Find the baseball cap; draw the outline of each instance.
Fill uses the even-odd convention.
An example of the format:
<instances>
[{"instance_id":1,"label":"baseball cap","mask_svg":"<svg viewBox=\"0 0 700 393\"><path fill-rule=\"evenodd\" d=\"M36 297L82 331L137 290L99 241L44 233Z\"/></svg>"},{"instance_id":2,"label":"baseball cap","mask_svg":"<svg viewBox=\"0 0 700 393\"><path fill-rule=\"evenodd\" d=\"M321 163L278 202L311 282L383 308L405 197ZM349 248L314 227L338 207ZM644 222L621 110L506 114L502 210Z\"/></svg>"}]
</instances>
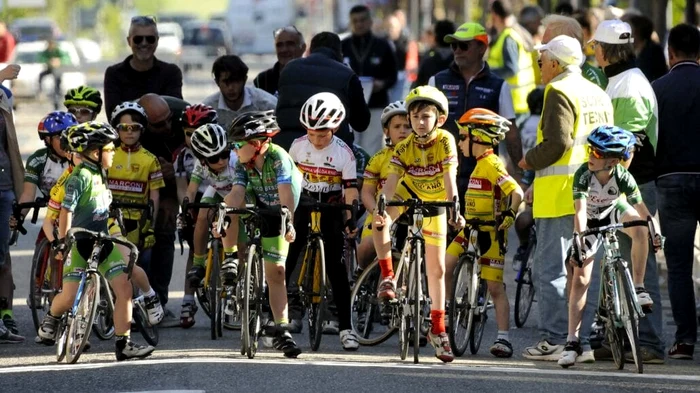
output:
<instances>
[{"instance_id":1,"label":"baseball cap","mask_svg":"<svg viewBox=\"0 0 700 393\"><path fill-rule=\"evenodd\" d=\"M600 42L610 44L624 44L633 43L632 32L631 28L629 24L617 19L612 20L606 20L601 22L598 26L593 37L589 42L592 41Z\"/></svg>"},{"instance_id":2,"label":"baseball cap","mask_svg":"<svg viewBox=\"0 0 700 393\"><path fill-rule=\"evenodd\" d=\"M564 35L558 35L546 44L539 45L535 46L535 50L542 51L549 51L559 60L567 65L580 65L583 61L584 58L580 42L576 39L572 37Z\"/></svg>"},{"instance_id":3,"label":"baseball cap","mask_svg":"<svg viewBox=\"0 0 700 393\"><path fill-rule=\"evenodd\" d=\"M449 44L455 41L466 41L477 40L482 42L487 46L489 40L488 35L484 27L478 23L468 22L459 26L454 34L445 35L444 42Z\"/></svg>"}]
</instances>

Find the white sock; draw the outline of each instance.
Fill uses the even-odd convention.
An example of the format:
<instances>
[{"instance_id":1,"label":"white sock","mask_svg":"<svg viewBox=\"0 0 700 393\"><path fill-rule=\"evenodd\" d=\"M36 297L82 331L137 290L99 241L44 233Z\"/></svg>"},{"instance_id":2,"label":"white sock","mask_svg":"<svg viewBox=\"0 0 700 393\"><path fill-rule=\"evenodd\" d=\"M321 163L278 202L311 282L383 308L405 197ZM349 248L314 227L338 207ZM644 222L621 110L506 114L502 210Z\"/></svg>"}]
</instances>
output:
<instances>
[{"instance_id":1,"label":"white sock","mask_svg":"<svg viewBox=\"0 0 700 393\"><path fill-rule=\"evenodd\" d=\"M156 296L156 295L152 287L151 287L149 292L144 294L144 297L151 297Z\"/></svg>"},{"instance_id":2,"label":"white sock","mask_svg":"<svg viewBox=\"0 0 700 393\"><path fill-rule=\"evenodd\" d=\"M509 341L509 331L500 331L500 330L498 331L497 340L498 340L502 339L506 341Z\"/></svg>"},{"instance_id":3,"label":"white sock","mask_svg":"<svg viewBox=\"0 0 700 393\"><path fill-rule=\"evenodd\" d=\"M183 297L183 304L192 304L195 302L194 295L190 294L185 294Z\"/></svg>"}]
</instances>

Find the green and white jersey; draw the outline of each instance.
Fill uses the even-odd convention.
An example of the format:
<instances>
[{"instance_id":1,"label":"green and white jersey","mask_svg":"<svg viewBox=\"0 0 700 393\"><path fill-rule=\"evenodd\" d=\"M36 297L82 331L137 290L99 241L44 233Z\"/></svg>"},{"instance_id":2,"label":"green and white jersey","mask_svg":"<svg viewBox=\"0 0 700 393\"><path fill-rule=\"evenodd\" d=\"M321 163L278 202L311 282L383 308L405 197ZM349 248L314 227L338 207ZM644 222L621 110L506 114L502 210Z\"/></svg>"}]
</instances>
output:
<instances>
[{"instance_id":1,"label":"green and white jersey","mask_svg":"<svg viewBox=\"0 0 700 393\"><path fill-rule=\"evenodd\" d=\"M264 161L262 171L239 162L235 165L234 177L232 181L233 185L240 185L244 187L259 201L268 206L276 206L280 205L279 189L279 184L290 184L296 205L297 205L300 198L302 182L302 175L291 157L284 149L277 145L271 143L264 157Z\"/></svg>"},{"instance_id":2,"label":"green and white jersey","mask_svg":"<svg viewBox=\"0 0 700 393\"><path fill-rule=\"evenodd\" d=\"M656 97L651 85L639 68L631 68L609 78L606 92L611 99L614 111L614 125L637 134L644 134L655 151L658 139L658 113Z\"/></svg>"},{"instance_id":3,"label":"green and white jersey","mask_svg":"<svg viewBox=\"0 0 700 393\"><path fill-rule=\"evenodd\" d=\"M621 202L626 205L625 200L631 205L642 202L641 193L634 178L625 168L618 164L613 170L612 178L603 186L588 168L588 163L584 163L576 172L574 176L573 191L573 196L574 200L586 199L587 211L587 215L588 219L601 220L607 217Z\"/></svg>"},{"instance_id":4,"label":"green and white jersey","mask_svg":"<svg viewBox=\"0 0 700 393\"><path fill-rule=\"evenodd\" d=\"M64 159L60 159L50 154L48 148L42 148L33 153L27 160L24 181L36 185L43 195L48 197L52 188L68 166L68 161Z\"/></svg>"},{"instance_id":5,"label":"green and white jersey","mask_svg":"<svg viewBox=\"0 0 700 393\"><path fill-rule=\"evenodd\" d=\"M86 160L76 167L65 183L65 196L62 203L62 207L73 213L72 222L72 227L78 227L106 234L108 234L108 227L107 222L109 215L109 209L112 199L111 191L107 188L106 176L103 176L101 168Z\"/></svg>"}]
</instances>

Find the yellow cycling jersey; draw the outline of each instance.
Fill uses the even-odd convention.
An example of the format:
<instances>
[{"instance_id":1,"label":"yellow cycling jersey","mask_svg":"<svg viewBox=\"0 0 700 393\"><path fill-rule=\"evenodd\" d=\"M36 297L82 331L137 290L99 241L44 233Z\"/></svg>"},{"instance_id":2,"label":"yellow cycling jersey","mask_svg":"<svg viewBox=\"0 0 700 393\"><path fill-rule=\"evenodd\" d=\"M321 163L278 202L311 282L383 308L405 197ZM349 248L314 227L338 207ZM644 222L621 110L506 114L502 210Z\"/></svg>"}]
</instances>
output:
<instances>
[{"instance_id":1,"label":"yellow cycling jersey","mask_svg":"<svg viewBox=\"0 0 700 393\"><path fill-rule=\"evenodd\" d=\"M403 177L403 181L410 190L419 198L426 201L438 201L447 199L444 181L444 173L458 164L456 152L457 150L454 138L448 131L441 129L436 129L434 138L425 144L417 143L414 132L396 145L388 166L388 172Z\"/></svg>"},{"instance_id":2,"label":"yellow cycling jersey","mask_svg":"<svg viewBox=\"0 0 700 393\"><path fill-rule=\"evenodd\" d=\"M507 208L506 203L506 197L512 193L518 186L514 179L510 176L500 158L491 150L476 158L478 160L470 178L468 188L465 195L465 217L468 219L478 218L486 221L495 219L495 212L501 212Z\"/></svg>"},{"instance_id":3,"label":"yellow cycling jersey","mask_svg":"<svg viewBox=\"0 0 700 393\"><path fill-rule=\"evenodd\" d=\"M112 192L114 200L124 202L144 204L148 202L150 190L160 189L165 186L159 161L155 156L139 145L131 148L123 146L116 149L112 167L108 170L108 187ZM139 220L142 211L133 209L124 209L124 219Z\"/></svg>"},{"instance_id":4,"label":"yellow cycling jersey","mask_svg":"<svg viewBox=\"0 0 700 393\"><path fill-rule=\"evenodd\" d=\"M394 146L386 146L370 158L364 171L364 184L370 184L376 186L377 192L383 188L389 173L389 163L392 157L394 150Z\"/></svg>"},{"instance_id":5,"label":"yellow cycling jersey","mask_svg":"<svg viewBox=\"0 0 700 393\"><path fill-rule=\"evenodd\" d=\"M65 189L64 184L68 178L72 174L74 167L70 164L64 171L58 179L55 184L50 191L50 197L49 201L47 205L47 210L46 215L49 219L54 220L58 219L60 213L61 207L62 202L65 196Z\"/></svg>"}]
</instances>

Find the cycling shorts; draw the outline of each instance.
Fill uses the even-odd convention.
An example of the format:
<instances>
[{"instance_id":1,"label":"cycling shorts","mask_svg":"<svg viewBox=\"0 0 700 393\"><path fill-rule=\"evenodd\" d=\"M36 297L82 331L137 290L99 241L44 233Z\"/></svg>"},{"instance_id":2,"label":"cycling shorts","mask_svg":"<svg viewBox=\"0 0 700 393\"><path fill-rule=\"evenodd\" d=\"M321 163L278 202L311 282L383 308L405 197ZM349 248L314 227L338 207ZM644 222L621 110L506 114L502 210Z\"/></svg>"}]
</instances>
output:
<instances>
[{"instance_id":1,"label":"cycling shorts","mask_svg":"<svg viewBox=\"0 0 700 393\"><path fill-rule=\"evenodd\" d=\"M463 253L469 250L476 252L481 255L479 262L481 265L481 278L491 281L498 282L503 282L504 255L502 254L497 237L497 231L469 231L470 235L469 240L465 236L465 231L463 228L447 248L447 254L458 258ZM482 252L477 252L476 247Z\"/></svg>"},{"instance_id":2,"label":"cycling shorts","mask_svg":"<svg viewBox=\"0 0 700 393\"><path fill-rule=\"evenodd\" d=\"M447 218L445 212L445 208L431 208L424 216L422 231L423 236L426 244L437 246L444 246L446 244L447 224ZM394 196L394 200L404 201L413 198L417 198L416 194L406 186L404 182L400 182L397 186L396 191ZM399 213L402 214L406 212L407 208L405 207L399 207Z\"/></svg>"},{"instance_id":3,"label":"cycling shorts","mask_svg":"<svg viewBox=\"0 0 700 393\"><path fill-rule=\"evenodd\" d=\"M92 252L94 241L90 239L81 239L75 241L70 252L70 257L65 260L63 271L63 278L64 282L79 282L88 265L87 261ZM115 246L111 242L104 245L100 255L100 262L98 265L98 272L109 281L126 272L127 265L123 256Z\"/></svg>"}]
</instances>

